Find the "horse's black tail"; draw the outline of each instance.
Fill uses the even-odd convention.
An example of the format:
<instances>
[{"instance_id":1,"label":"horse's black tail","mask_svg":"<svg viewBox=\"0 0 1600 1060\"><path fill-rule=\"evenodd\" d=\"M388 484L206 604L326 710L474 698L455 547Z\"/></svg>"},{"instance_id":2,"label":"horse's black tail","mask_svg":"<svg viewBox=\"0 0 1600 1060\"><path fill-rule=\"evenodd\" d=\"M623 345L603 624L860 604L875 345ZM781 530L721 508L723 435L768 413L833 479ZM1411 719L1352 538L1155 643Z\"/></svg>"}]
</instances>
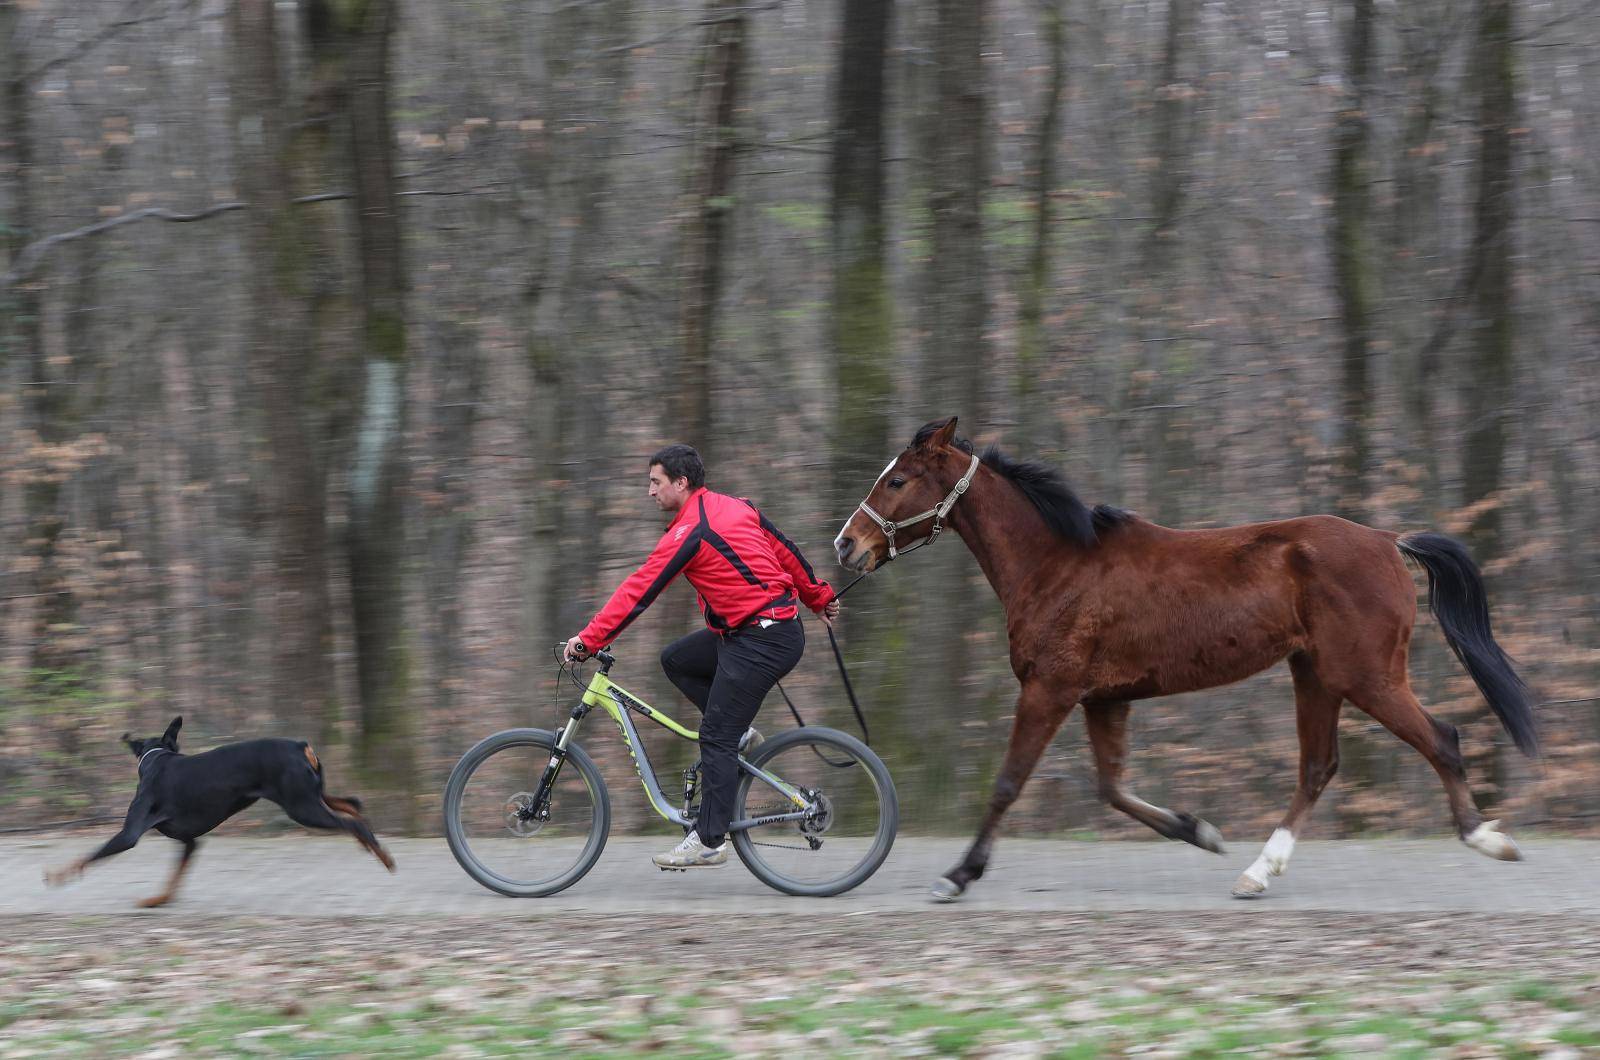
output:
<instances>
[{"instance_id":1,"label":"horse's black tail","mask_svg":"<svg viewBox=\"0 0 1600 1060\"><path fill-rule=\"evenodd\" d=\"M1538 738L1527 688L1492 635L1485 586L1479 569L1460 542L1438 532L1407 533L1395 542L1402 553L1416 560L1429 574L1429 604L1453 652L1463 664L1519 749L1531 757L1538 756Z\"/></svg>"}]
</instances>

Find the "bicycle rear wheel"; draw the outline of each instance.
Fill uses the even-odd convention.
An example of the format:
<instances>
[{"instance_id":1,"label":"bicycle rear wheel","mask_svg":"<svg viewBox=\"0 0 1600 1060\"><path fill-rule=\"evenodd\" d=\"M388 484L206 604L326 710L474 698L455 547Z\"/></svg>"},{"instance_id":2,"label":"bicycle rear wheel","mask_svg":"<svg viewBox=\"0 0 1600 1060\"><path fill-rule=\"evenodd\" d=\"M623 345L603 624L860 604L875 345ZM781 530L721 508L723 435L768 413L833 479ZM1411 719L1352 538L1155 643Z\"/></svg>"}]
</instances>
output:
<instances>
[{"instance_id":1,"label":"bicycle rear wheel","mask_svg":"<svg viewBox=\"0 0 1600 1060\"><path fill-rule=\"evenodd\" d=\"M590 758L577 744L571 744L550 795L548 820L531 819L519 811L531 808L534 793L555 746L556 734L539 729L516 729L494 734L467 751L451 773L444 796L445 834L453 855L466 872L485 887L512 897L540 897L555 894L576 882L594 866L605 846L610 824L609 797L603 779Z\"/></svg>"},{"instance_id":2,"label":"bicycle rear wheel","mask_svg":"<svg viewBox=\"0 0 1600 1060\"><path fill-rule=\"evenodd\" d=\"M865 881L880 867L892 847L898 826L898 802L891 777L879 757L858 739L827 728L804 727L779 734L760 744L750 763L805 792L819 803L820 812L809 820L773 822L731 832L736 852L755 876L778 891L801 896L831 896L850 890ZM795 810L787 797L749 772L742 772L735 798L734 817L737 822Z\"/></svg>"}]
</instances>

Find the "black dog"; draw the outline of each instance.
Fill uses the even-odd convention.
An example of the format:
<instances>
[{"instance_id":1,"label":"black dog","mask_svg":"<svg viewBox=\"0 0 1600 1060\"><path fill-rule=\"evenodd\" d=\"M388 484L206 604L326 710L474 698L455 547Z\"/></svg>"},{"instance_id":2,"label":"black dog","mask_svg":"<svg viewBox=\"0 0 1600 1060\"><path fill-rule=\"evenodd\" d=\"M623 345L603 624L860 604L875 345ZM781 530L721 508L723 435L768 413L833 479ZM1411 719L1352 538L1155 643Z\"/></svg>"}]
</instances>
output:
<instances>
[{"instance_id":1,"label":"black dog","mask_svg":"<svg viewBox=\"0 0 1600 1060\"><path fill-rule=\"evenodd\" d=\"M46 883L58 886L81 874L86 865L133 847L144 833L152 828L184 844L182 855L163 894L140 901L142 907L160 906L171 900L195 850L198 838L263 797L278 804L292 820L310 828L343 830L351 834L393 873L394 863L363 818L359 799L324 795L322 765L308 743L286 739L259 739L230 744L191 757L178 752L177 735L183 721L175 717L161 738L149 739L122 737L138 760L139 785L121 830L94 853L70 865L45 873Z\"/></svg>"}]
</instances>

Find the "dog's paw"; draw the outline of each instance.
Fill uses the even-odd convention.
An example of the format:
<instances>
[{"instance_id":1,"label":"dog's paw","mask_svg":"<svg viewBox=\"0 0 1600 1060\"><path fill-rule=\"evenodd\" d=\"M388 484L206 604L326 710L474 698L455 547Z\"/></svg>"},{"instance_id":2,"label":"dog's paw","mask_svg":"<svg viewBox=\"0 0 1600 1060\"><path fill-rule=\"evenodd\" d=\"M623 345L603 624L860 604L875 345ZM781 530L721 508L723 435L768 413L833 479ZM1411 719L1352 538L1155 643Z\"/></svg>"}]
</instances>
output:
<instances>
[{"instance_id":1,"label":"dog's paw","mask_svg":"<svg viewBox=\"0 0 1600 1060\"><path fill-rule=\"evenodd\" d=\"M163 906L171 900L171 896L167 894L162 894L137 901L138 908L154 908Z\"/></svg>"},{"instance_id":2,"label":"dog's paw","mask_svg":"<svg viewBox=\"0 0 1600 1060\"><path fill-rule=\"evenodd\" d=\"M43 875L45 884L50 887L60 887L71 881L81 873L81 869L76 864L59 868L45 870Z\"/></svg>"}]
</instances>

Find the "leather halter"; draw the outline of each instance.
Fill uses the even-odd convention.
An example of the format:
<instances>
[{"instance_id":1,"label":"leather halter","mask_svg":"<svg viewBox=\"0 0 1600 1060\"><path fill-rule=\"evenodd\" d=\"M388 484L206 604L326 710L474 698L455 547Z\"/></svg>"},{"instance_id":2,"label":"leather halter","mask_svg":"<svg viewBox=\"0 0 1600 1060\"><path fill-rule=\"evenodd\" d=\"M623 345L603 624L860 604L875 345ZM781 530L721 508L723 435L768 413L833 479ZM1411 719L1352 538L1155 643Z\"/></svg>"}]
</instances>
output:
<instances>
[{"instance_id":1,"label":"leather halter","mask_svg":"<svg viewBox=\"0 0 1600 1060\"><path fill-rule=\"evenodd\" d=\"M934 542L943 529L943 521L959 498L967 491L980 463L980 457L973 453L968 469L941 502L935 506L913 517L897 521L887 520L874 511L864 500L858 505L858 509L868 516L884 533L888 546L888 559L893 560L899 553L895 546L895 537L897 530L912 526L928 519L933 518L933 528L929 537L902 551L906 553Z\"/></svg>"}]
</instances>

